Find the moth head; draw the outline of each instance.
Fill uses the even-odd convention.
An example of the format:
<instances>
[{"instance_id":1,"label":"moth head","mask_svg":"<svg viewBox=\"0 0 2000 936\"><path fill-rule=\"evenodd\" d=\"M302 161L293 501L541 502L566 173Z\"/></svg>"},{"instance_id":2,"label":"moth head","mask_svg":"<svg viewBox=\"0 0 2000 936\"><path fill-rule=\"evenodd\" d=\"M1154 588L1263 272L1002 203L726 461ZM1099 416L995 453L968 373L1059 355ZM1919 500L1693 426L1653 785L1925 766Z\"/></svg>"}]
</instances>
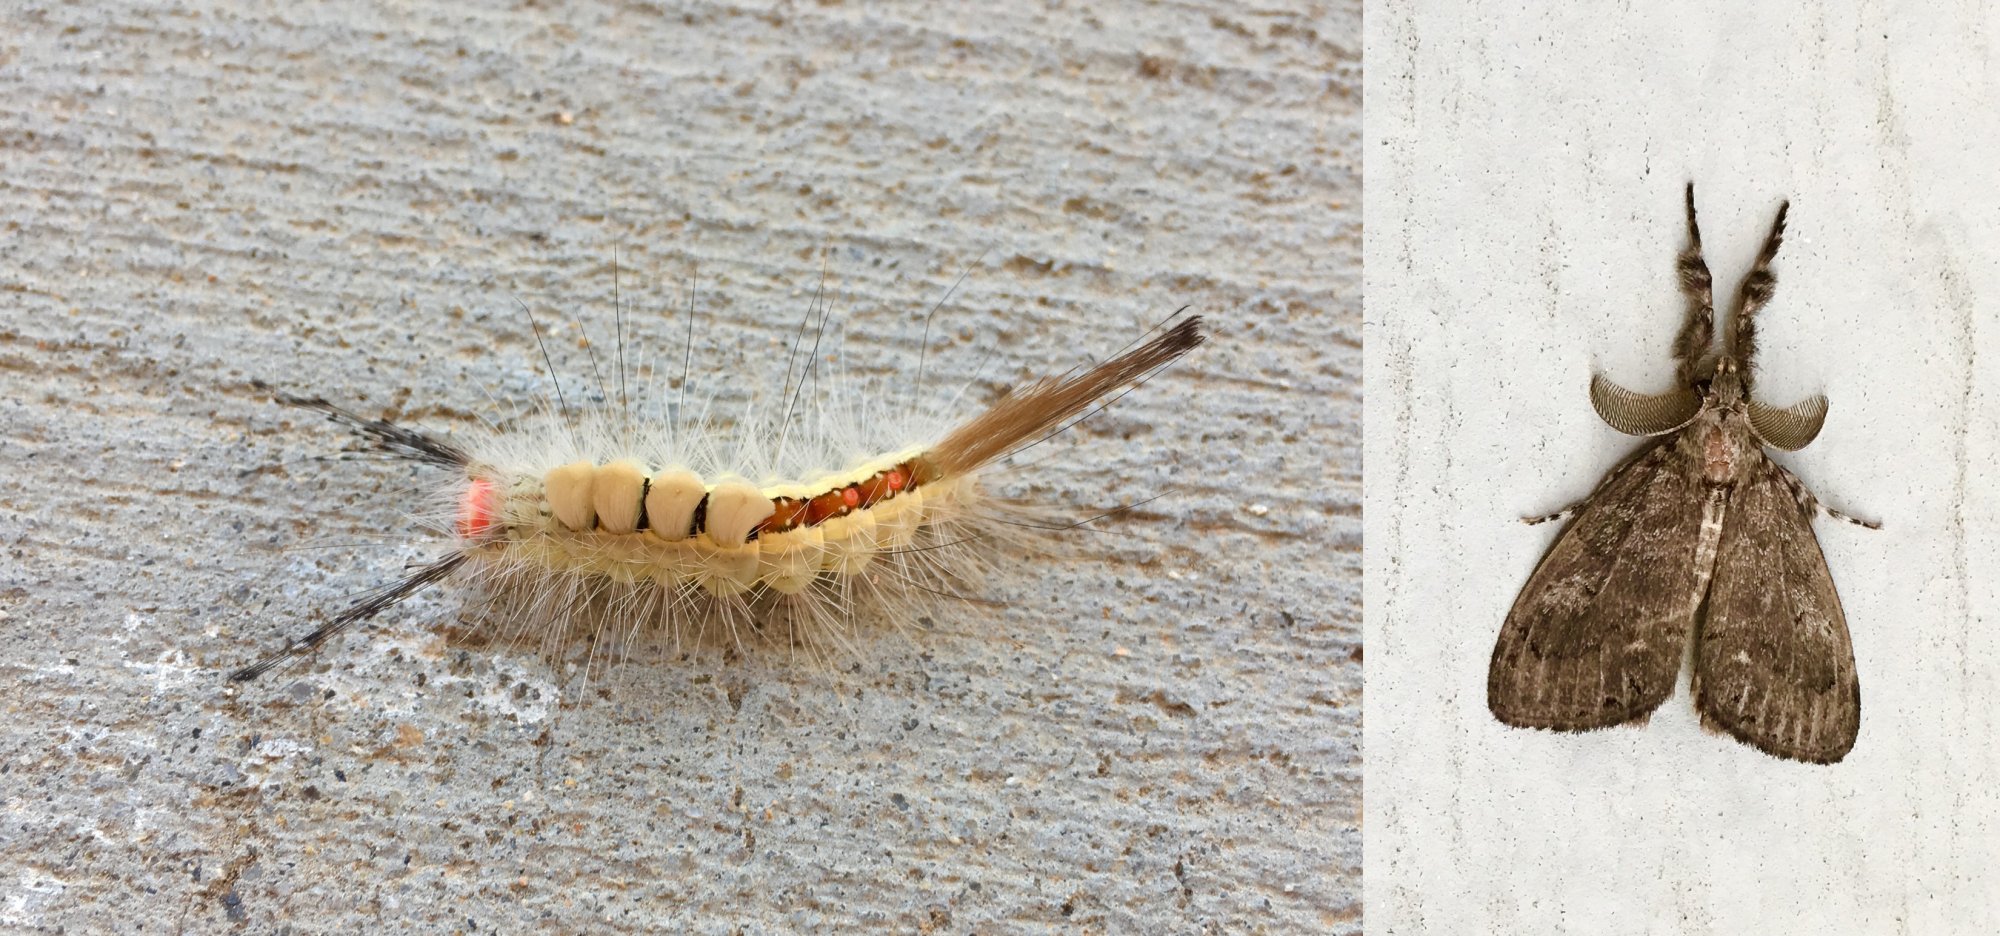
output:
<instances>
[{"instance_id":1,"label":"moth head","mask_svg":"<svg viewBox=\"0 0 2000 936\"><path fill-rule=\"evenodd\" d=\"M1810 443L1820 431L1829 408L1828 399L1817 394L1786 408L1771 407L1751 397L1748 369L1741 366L1734 356L1724 355L1718 359L1714 373L1708 384L1706 407L1725 407L1743 412L1754 437L1762 444L1785 451L1795 451Z\"/></svg>"},{"instance_id":2,"label":"moth head","mask_svg":"<svg viewBox=\"0 0 2000 936\"><path fill-rule=\"evenodd\" d=\"M1703 394L1705 407L1717 409L1731 409L1740 406L1748 397L1748 374L1733 355L1724 354L1716 357L1710 376L1707 380L1698 382L1697 387Z\"/></svg>"}]
</instances>

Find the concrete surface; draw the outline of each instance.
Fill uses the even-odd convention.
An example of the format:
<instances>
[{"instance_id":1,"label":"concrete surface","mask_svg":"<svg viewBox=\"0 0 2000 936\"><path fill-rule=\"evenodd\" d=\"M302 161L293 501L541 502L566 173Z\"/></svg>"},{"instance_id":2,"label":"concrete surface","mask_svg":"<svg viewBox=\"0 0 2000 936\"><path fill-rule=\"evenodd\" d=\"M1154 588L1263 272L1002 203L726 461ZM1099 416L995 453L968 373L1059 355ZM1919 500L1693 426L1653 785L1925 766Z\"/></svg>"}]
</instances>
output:
<instances>
[{"instance_id":1,"label":"concrete surface","mask_svg":"<svg viewBox=\"0 0 2000 936\"><path fill-rule=\"evenodd\" d=\"M0 929L79 932L815 931L1356 932L1360 917L1359 8L1343 2L1282 14L1225 4L973 6L527 4L474 14L410 6L14 5L0 23L0 612ZM1214 343L1083 430L1033 490L1083 511L1172 490L1071 561L993 583L1009 605L871 643L864 659L831 671L771 657L638 660L588 690L528 655L454 649L435 633L459 613L451 592L410 603L300 675L232 695L223 675L427 551L408 534L409 467L338 459L339 432L270 405L248 382L271 378L447 432L513 413L547 385L514 300L605 327L617 253L638 347L675 351L681 286L700 267L702 347L717 383L768 384L819 273L822 248L850 330L844 360L863 373L909 373L924 310L970 267L941 324L929 379L955 387L984 369L976 394L1113 349L1182 303L1212 316ZM571 378L586 368L572 334L552 349Z\"/></svg>"},{"instance_id":2,"label":"concrete surface","mask_svg":"<svg viewBox=\"0 0 2000 936\"><path fill-rule=\"evenodd\" d=\"M1368 6L1367 374L1368 924L1374 933L1987 933L2000 931L2000 627L2000 494L1995 314L2000 302L2000 125L1989 5L1874 7L1861 16L1838 4L1574 5L1558 16L1524 14L1510 4L1424 3ZM1818 531L1853 633L1864 703L1856 748L1833 768L1784 763L1699 728L1683 685L1644 728L1566 735L1503 728L1485 709L1487 662L1507 608L1557 531L1516 522L1580 499L1635 442L1597 420L1585 394L1593 368L1646 393L1666 388L1682 306L1672 266L1683 239L1679 190L1695 180L1718 298L1732 296L1783 197L1793 203L1773 301L1763 316L1760 393L1779 404L1824 391L1833 405L1820 439L1783 461L1831 505L1883 521L1880 533L1822 521Z\"/></svg>"}]
</instances>

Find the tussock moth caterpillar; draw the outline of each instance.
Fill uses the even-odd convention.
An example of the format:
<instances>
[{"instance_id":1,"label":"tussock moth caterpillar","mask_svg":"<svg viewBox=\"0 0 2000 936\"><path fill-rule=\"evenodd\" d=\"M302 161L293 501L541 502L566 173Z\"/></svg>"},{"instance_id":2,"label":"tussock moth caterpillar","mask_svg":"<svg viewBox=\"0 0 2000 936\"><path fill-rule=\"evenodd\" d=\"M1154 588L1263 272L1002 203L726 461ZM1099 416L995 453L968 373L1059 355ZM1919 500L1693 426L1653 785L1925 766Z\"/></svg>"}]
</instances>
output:
<instances>
[{"instance_id":1,"label":"tussock moth caterpillar","mask_svg":"<svg viewBox=\"0 0 2000 936\"><path fill-rule=\"evenodd\" d=\"M251 681L441 581L469 577L508 610L508 641L536 638L559 651L575 640L616 642L656 627L673 635L719 632L737 640L778 620L791 625L776 634L813 648L841 644L862 619L961 596L954 586L998 544L1045 527L1013 518L981 488L980 474L1003 459L1071 428L1205 341L1199 316L1182 319L1096 365L1035 381L965 419L932 418L891 430L921 384L883 387L834 407L840 415L799 430L807 382L814 380L830 315L809 335L810 311L795 341L782 393L768 405L777 418L690 416L684 395L663 423L633 419L626 378L621 311L615 386L599 379L601 408L578 414L555 379L555 402L520 430L489 430L461 443L361 414L317 396L296 396L258 384L282 404L316 412L355 431L373 452L439 469L427 521L450 539L450 547L400 580L366 594L303 637L231 675L233 682ZM528 316L539 343L543 330Z\"/></svg>"}]
</instances>

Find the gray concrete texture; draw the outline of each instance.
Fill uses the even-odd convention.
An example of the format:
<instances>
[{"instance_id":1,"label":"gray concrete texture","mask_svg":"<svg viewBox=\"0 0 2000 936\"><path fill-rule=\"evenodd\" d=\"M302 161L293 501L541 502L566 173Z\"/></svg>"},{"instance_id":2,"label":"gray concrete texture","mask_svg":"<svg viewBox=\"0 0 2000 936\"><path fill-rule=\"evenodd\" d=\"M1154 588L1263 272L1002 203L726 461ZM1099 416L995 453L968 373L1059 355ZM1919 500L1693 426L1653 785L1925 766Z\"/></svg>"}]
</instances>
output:
<instances>
[{"instance_id":1,"label":"gray concrete texture","mask_svg":"<svg viewBox=\"0 0 2000 936\"><path fill-rule=\"evenodd\" d=\"M1446 2L1368 8L1367 491L1368 929L1382 933L2000 933L2000 627L2000 421L1995 309L2000 306L2000 128L1990 6L1775 4L1574 5L1532 13L1511 4ZM1594 370L1643 393L1669 387L1672 343L1685 314L1673 263L1685 240L1681 188L1693 180L1719 307L1729 306L1783 199L1792 203L1772 301L1760 315L1759 397L1780 406L1822 392L1832 404L1821 436L1799 453L1773 453L1829 505L1883 522L1880 532L1822 520L1816 528L1852 633L1862 696L1860 737L1845 761L1831 768L1783 762L1701 728L1683 682L1645 726L1571 735L1505 728L1486 711L1487 665L1507 609L1558 531L1516 522L1583 498L1638 441L1604 426L1587 402Z\"/></svg>"},{"instance_id":2,"label":"gray concrete texture","mask_svg":"<svg viewBox=\"0 0 2000 936\"><path fill-rule=\"evenodd\" d=\"M1360 920L1360 10L1353 2L1246 11L1233 5L531 4L476 12L411 5L10 5L0 22L0 683L0 930L84 932L815 931L1355 932ZM1166 492L1053 563L1025 561L990 585L1002 607L965 606L924 633L884 627L859 656L829 668L768 652L637 659L589 686L527 653L463 649L438 634L462 614L452 591L424 595L290 675L232 693L223 675L434 550L404 516L426 476L406 465L336 457L348 438L255 392L259 377L447 433L515 415L548 385L516 298L555 326L558 370L586 373L572 318L606 347L615 255L636 348L676 354L682 286L700 269L698 369L724 393L773 384L824 262L846 330L842 362L863 374L909 373L927 308L970 271L939 319L928 379L990 399L1003 385L1101 356L1183 303L1210 317L1213 342L1079 431L1021 483L1074 515Z\"/></svg>"}]
</instances>

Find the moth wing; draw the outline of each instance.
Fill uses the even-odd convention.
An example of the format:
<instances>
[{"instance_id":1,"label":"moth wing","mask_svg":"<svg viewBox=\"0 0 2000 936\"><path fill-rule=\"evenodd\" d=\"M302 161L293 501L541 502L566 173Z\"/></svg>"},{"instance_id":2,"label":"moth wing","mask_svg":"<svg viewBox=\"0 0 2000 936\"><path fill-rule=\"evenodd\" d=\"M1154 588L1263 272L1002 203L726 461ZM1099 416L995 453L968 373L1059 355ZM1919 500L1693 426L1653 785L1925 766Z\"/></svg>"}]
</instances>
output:
<instances>
[{"instance_id":1,"label":"moth wing","mask_svg":"<svg viewBox=\"0 0 2000 936\"><path fill-rule=\"evenodd\" d=\"M1859 689L1850 636L1832 578L1811 526L1813 512L1793 491L1798 482L1773 464L1736 490L1721 534L1715 577L1698 640L1694 678L1696 702L1705 723L1777 757L1819 763L1836 763L1852 748L1859 728Z\"/></svg>"},{"instance_id":2,"label":"moth wing","mask_svg":"<svg viewBox=\"0 0 2000 936\"><path fill-rule=\"evenodd\" d=\"M1489 707L1497 719L1510 725L1572 731L1606 727L1644 718L1672 693L1708 569L1699 568L1698 544L1709 494L1700 480L1700 466L1669 439L1640 454L1608 477L1550 549L1516 599L1498 638L1489 670Z\"/></svg>"}]
</instances>

